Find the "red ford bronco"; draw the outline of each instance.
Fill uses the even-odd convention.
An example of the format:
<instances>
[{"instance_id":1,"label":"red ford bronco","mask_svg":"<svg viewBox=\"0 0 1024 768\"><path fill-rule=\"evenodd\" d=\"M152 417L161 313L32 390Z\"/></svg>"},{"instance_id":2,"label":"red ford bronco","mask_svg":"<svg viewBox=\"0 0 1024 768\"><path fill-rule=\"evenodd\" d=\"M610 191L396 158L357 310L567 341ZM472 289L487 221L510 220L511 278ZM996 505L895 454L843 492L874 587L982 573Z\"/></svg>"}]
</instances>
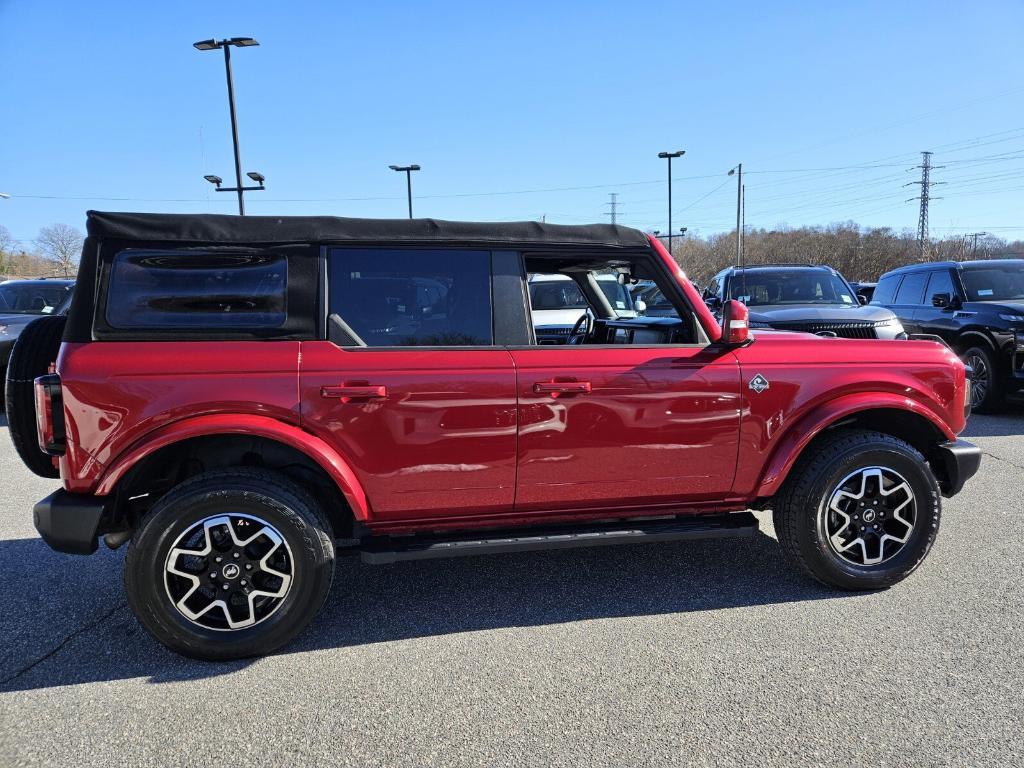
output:
<instances>
[{"instance_id":1,"label":"red ford bronco","mask_svg":"<svg viewBox=\"0 0 1024 768\"><path fill-rule=\"evenodd\" d=\"M902 580L924 560L939 529L941 496L955 495L980 464L979 449L958 439L970 402L964 365L948 348L930 341L848 340L777 331L749 333L743 304L726 302L721 328L660 242L632 229L610 226L98 213L92 212L70 315L38 319L21 334L8 367L7 410L12 439L29 468L64 485L34 507L35 525L51 548L81 554L128 543L124 580L129 603L143 626L166 646L193 657L224 659L267 653L287 643L309 623L329 593L336 553L353 553L372 563L497 552L752 534L759 523L749 510L771 509L782 551L809 576L842 589L881 589ZM563 346L537 345L526 280L536 273L572 278L590 305ZM622 316L597 282L611 274L620 282L651 280L678 311L671 317Z\"/></svg>"}]
</instances>

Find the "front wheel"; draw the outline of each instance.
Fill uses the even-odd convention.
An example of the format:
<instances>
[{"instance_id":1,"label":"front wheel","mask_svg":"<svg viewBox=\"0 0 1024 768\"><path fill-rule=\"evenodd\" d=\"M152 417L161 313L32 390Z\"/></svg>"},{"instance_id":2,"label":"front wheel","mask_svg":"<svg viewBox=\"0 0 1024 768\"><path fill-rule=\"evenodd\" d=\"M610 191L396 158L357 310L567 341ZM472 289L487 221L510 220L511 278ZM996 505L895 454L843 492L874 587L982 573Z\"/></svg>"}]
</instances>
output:
<instances>
[{"instance_id":1,"label":"front wheel","mask_svg":"<svg viewBox=\"0 0 1024 768\"><path fill-rule=\"evenodd\" d=\"M906 442L886 434L847 429L825 439L795 467L774 507L774 520L777 536L787 557L810 576L826 584L850 590L879 589L896 584L915 570L928 554L938 532L941 510L939 487L923 456Z\"/></svg>"},{"instance_id":2,"label":"front wheel","mask_svg":"<svg viewBox=\"0 0 1024 768\"><path fill-rule=\"evenodd\" d=\"M284 645L305 628L323 604L333 579L334 547L330 526L318 504L304 489L278 474L253 467L206 472L179 484L158 501L134 534L125 560L125 585L129 604L140 622L153 637L171 649L193 658L224 660L266 654Z\"/></svg>"},{"instance_id":3,"label":"front wheel","mask_svg":"<svg viewBox=\"0 0 1024 768\"><path fill-rule=\"evenodd\" d=\"M996 356L988 347L978 346L967 349L963 356L963 360L968 367L971 384L971 407L973 412L982 413L994 413L1002 409L1005 399L1005 388L1001 378Z\"/></svg>"}]
</instances>

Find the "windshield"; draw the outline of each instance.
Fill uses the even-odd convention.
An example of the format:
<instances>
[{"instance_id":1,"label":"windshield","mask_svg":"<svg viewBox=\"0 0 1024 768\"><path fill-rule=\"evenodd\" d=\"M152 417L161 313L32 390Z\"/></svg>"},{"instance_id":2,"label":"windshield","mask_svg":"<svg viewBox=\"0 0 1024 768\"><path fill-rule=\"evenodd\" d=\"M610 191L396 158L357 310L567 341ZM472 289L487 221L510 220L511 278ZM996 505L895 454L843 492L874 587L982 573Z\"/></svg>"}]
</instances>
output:
<instances>
[{"instance_id":1,"label":"windshield","mask_svg":"<svg viewBox=\"0 0 1024 768\"><path fill-rule=\"evenodd\" d=\"M598 284L608 300L612 308L618 312L628 311L632 311L633 307L631 298L628 289L615 279L598 279Z\"/></svg>"},{"instance_id":2,"label":"windshield","mask_svg":"<svg viewBox=\"0 0 1024 768\"><path fill-rule=\"evenodd\" d=\"M0 313L35 314L43 315L53 313L65 299L70 290L70 286L58 283L43 284L32 282L9 282L0 285Z\"/></svg>"},{"instance_id":3,"label":"windshield","mask_svg":"<svg viewBox=\"0 0 1024 768\"><path fill-rule=\"evenodd\" d=\"M750 306L796 304L834 304L854 306L858 303L851 290L841 278L823 270L782 270L760 271L733 274L729 283L729 299L737 299Z\"/></svg>"},{"instance_id":4,"label":"windshield","mask_svg":"<svg viewBox=\"0 0 1024 768\"><path fill-rule=\"evenodd\" d=\"M643 300L646 304L648 308L667 309L674 309L674 305L665 296L659 288L655 285L644 288L638 292L636 298Z\"/></svg>"},{"instance_id":5,"label":"windshield","mask_svg":"<svg viewBox=\"0 0 1024 768\"><path fill-rule=\"evenodd\" d=\"M1008 266L968 268L963 270L962 276L967 295L969 301L1003 301L1024 299L1024 264Z\"/></svg>"}]
</instances>

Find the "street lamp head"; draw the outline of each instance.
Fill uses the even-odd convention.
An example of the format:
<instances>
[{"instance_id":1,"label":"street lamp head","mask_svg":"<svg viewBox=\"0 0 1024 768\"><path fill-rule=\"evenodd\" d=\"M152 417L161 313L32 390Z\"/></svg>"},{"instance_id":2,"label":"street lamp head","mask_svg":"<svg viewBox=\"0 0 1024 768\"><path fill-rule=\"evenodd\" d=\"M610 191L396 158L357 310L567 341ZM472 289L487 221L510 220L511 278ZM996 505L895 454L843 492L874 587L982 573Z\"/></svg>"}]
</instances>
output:
<instances>
[{"instance_id":1,"label":"street lamp head","mask_svg":"<svg viewBox=\"0 0 1024 768\"><path fill-rule=\"evenodd\" d=\"M416 164L406 166L390 165L389 164L389 168L397 172L406 172L422 170L420 166Z\"/></svg>"},{"instance_id":2,"label":"street lamp head","mask_svg":"<svg viewBox=\"0 0 1024 768\"><path fill-rule=\"evenodd\" d=\"M247 47L258 46L259 44L256 40L250 37L234 37L227 40L228 44L240 47Z\"/></svg>"},{"instance_id":3,"label":"street lamp head","mask_svg":"<svg viewBox=\"0 0 1024 768\"><path fill-rule=\"evenodd\" d=\"M673 158L677 158L683 156L686 152L683 150L679 150L674 152L659 152L658 157L662 159Z\"/></svg>"},{"instance_id":4,"label":"street lamp head","mask_svg":"<svg viewBox=\"0 0 1024 768\"><path fill-rule=\"evenodd\" d=\"M652 230L652 234L656 237L660 235L660 230Z\"/></svg>"},{"instance_id":5,"label":"street lamp head","mask_svg":"<svg viewBox=\"0 0 1024 768\"><path fill-rule=\"evenodd\" d=\"M678 230L681 234L685 234L687 232L688 228L686 227L682 227Z\"/></svg>"},{"instance_id":6,"label":"street lamp head","mask_svg":"<svg viewBox=\"0 0 1024 768\"><path fill-rule=\"evenodd\" d=\"M730 176L731 176L735 175L736 169L734 168L729 170L727 175Z\"/></svg>"},{"instance_id":7,"label":"street lamp head","mask_svg":"<svg viewBox=\"0 0 1024 768\"><path fill-rule=\"evenodd\" d=\"M223 180L221 177L215 175L209 174L211 175L204 175L204 179L210 183L218 187L222 184Z\"/></svg>"},{"instance_id":8,"label":"street lamp head","mask_svg":"<svg viewBox=\"0 0 1024 768\"><path fill-rule=\"evenodd\" d=\"M265 181L265 177L258 172L249 171L251 172L247 172L247 176L254 181L262 185L263 185Z\"/></svg>"},{"instance_id":9,"label":"street lamp head","mask_svg":"<svg viewBox=\"0 0 1024 768\"><path fill-rule=\"evenodd\" d=\"M7 193L0 192L0 199L10 199L11 195Z\"/></svg>"},{"instance_id":10,"label":"street lamp head","mask_svg":"<svg viewBox=\"0 0 1024 768\"><path fill-rule=\"evenodd\" d=\"M408 166L408 170L413 171L417 171L421 170L421 169L420 165L416 164L415 164Z\"/></svg>"},{"instance_id":11,"label":"street lamp head","mask_svg":"<svg viewBox=\"0 0 1024 768\"><path fill-rule=\"evenodd\" d=\"M396 165L389 165L389 168L394 171L399 171L403 169Z\"/></svg>"},{"instance_id":12,"label":"street lamp head","mask_svg":"<svg viewBox=\"0 0 1024 768\"><path fill-rule=\"evenodd\" d=\"M219 49L222 45L214 39L209 39L194 43L193 45L195 49L202 51Z\"/></svg>"}]
</instances>

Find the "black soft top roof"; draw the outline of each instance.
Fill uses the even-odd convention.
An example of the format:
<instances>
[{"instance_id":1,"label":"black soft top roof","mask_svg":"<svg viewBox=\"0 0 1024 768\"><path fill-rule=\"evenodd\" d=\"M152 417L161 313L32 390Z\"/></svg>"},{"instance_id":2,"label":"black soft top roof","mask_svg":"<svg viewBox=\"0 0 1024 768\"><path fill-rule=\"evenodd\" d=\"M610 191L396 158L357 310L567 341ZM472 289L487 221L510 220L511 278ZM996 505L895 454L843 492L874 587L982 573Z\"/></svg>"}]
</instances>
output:
<instances>
[{"instance_id":1,"label":"black soft top roof","mask_svg":"<svg viewBox=\"0 0 1024 768\"><path fill-rule=\"evenodd\" d=\"M636 229L606 224L580 225L563 225L534 222L469 223L430 219L370 219L312 216L242 216L210 214L180 214L124 213L88 211L87 232L93 238L134 241L241 244L262 244L316 242L389 243L457 243L514 246L574 245L625 248L643 248L649 245L646 235Z\"/></svg>"}]
</instances>

